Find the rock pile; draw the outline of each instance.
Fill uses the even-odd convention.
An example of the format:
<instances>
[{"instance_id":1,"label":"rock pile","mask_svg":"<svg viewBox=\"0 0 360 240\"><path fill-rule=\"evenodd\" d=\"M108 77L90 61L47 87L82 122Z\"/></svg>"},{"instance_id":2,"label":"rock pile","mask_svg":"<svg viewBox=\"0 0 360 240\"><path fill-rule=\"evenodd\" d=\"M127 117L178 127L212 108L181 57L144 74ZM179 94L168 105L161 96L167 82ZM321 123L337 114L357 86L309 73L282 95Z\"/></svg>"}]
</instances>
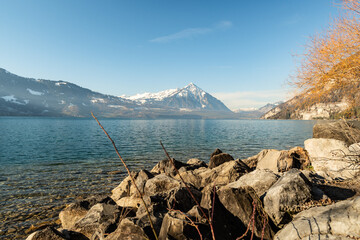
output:
<instances>
[{"instance_id":1,"label":"rock pile","mask_svg":"<svg viewBox=\"0 0 360 240\"><path fill-rule=\"evenodd\" d=\"M132 173L138 192L130 177L125 178L112 192L110 197L92 197L69 205L60 213L61 229L56 229L49 227L32 233L27 240L60 239L109 240L126 239L155 239L153 229L160 240L173 239L179 240L188 239L207 239L230 240L239 238L250 239L360 239L360 199L358 185L354 184L352 189L344 188L333 183L345 181L358 181L360 171L358 162L360 145L336 139L314 138L305 141L305 148L298 147L288 150L264 150L255 156L242 160L238 159L234 160L232 156L217 149L211 154L209 165L198 159L190 159L186 164L174 159L161 161L150 171L143 170ZM325 126L315 126L315 128L325 132ZM355 166L349 169L349 163ZM338 129L336 136L341 136Z\"/></svg>"}]
</instances>

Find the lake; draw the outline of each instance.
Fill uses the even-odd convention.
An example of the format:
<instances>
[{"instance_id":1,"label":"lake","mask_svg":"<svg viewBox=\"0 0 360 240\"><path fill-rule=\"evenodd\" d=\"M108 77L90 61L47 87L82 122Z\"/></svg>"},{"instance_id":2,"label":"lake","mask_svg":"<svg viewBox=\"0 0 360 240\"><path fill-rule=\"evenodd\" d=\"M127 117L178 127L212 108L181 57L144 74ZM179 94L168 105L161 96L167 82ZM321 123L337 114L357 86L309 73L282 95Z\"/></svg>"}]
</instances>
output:
<instances>
[{"instance_id":1,"label":"lake","mask_svg":"<svg viewBox=\"0 0 360 240\"><path fill-rule=\"evenodd\" d=\"M0 238L23 238L20 233L34 224L55 219L63 206L79 197L83 197L96 193L102 194L109 193L111 189L118 185L127 172L121 165L111 144L94 119L52 118L22 117L0 117L0 220ZM245 158L255 155L263 149L289 149L295 146L303 146L304 140L312 137L312 128L316 121L278 120L184 120L177 119L161 120L141 120L99 119L115 142L122 156L127 162L131 170L150 169L160 160L166 159L159 142L161 140L172 157L178 160L186 162L189 158L197 158L208 162L211 153L217 148L230 154L235 158Z\"/></svg>"}]
</instances>

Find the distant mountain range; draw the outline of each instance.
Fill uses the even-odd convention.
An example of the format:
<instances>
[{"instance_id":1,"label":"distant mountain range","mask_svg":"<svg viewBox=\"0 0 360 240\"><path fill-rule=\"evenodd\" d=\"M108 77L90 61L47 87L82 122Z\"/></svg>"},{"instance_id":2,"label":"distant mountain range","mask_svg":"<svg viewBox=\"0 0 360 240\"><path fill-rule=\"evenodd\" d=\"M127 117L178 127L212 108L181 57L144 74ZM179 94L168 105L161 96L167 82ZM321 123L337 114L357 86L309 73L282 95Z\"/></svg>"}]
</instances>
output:
<instances>
[{"instance_id":1,"label":"distant mountain range","mask_svg":"<svg viewBox=\"0 0 360 240\"><path fill-rule=\"evenodd\" d=\"M98 93L65 81L56 81L28 78L18 76L0 68L0 116L57 116L80 117L89 117L91 112L102 117L137 118L258 118L275 105L269 104L259 109L243 110L233 112L222 103L222 102L192 83L182 88L166 90L156 93L145 93L132 96L114 96Z\"/></svg>"},{"instance_id":2,"label":"distant mountain range","mask_svg":"<svg viewBox=\"0 0 360 240\"><path fill-rule=\"evenodd\" d=\"M269 103L264 106L257 109L258 108L243 109L239 109L234 111L235 115L239 118L252 119L257 119L261 117L265 114L271 110L275 108L284 102L280 101L279 102L273 103Z\"/></svg>"}]
</instances>

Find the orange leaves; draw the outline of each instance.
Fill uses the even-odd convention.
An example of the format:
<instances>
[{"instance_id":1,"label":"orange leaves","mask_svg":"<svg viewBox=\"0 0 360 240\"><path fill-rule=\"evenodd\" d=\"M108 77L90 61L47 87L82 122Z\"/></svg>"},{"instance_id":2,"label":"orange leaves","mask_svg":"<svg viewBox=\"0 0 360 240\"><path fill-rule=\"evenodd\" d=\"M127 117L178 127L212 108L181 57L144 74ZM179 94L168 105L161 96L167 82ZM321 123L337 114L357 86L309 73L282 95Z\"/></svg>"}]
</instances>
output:
<instances>
[{"instance_id":1,"label":"orange leaves","mask_svg":"<svg viewBox=\"0 0 360 240\"><path fill-rule=\"evenodd\" d=\"M350 102L355 102L351 100L356 96L359 88L360 70L360 0L343 0L342 5L342 12L341 16L334 20L327 30L321 34L316 35L311 38L306 48L299 66L295 75L292 79L292 83L303 95L305 106L312 106L314 103L332 101L336 98L341 101L344 97Z\"/></svg>"}]
</instances>

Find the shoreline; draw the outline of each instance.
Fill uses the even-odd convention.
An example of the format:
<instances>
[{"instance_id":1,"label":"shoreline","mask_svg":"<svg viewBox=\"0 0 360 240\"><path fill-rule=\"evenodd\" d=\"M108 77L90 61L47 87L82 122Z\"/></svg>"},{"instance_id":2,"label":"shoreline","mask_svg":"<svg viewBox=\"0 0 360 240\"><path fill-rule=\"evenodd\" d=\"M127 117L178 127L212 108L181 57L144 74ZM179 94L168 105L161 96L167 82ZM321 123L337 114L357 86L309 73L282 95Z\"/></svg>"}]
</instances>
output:
<instances>
[{"instance_id":1,"label":"shoreline","mask_svg":"<svg viewBox=\"0 0 360 240\"><path fill-rule=\"evenodd\" d=\"M230 235L238 234L249 224L253 211L259 216L266 214L268 223L264 225L256 220L254 233L259 239L264 233L267 240L280 235L285 231L290 231L286 226L291 223L297 224L296 214L305 214L321 206L328 208L335 208L339 206L335 202L342 202L352 206L359 199L360 185L356 185L360 178L358 168L351 170L345 169L340 173L320 164L321 154L328 154L329 149L324 149L321 144L341 144L336 146L350 147L344 141L328 138L314 138L305 141L305 148L298 147L290 150L264 150L252 157L242 160L238 159L234 160L232 156L217 150L211 154L209 165L197 159L191 159L186 163L174 161L177 171L173 168L171 160L162 160L150 171L142 170L138 173L134 173L134 177L145 199L145 204L141 202L129 178L125 178L117 187L112 190L112 195L101 199L84 200L67 206L60 214L62 228L57 230L53 228L45 228L32 234L32 238L37 234L59 234L65 239L72 239L70 235L74 234L89 239L100 231L106 239L122 239L118 236L125 237L124 228L131 229L140 239L147 238L153 239L144 209L147 204L150 208L150 214L154 221L156 231L162 240L166 236L182 236L186 238L193 236L195 228L188 228L192 224L182 217L184 213L192 219L204 219L196 224L202 229L196 233L207 239L211 239L210 228L214 227L218 239L231 239ZM215 210L216 218L221 219L221 215L230 213L237 218L233 220L239 224L238 229L233 229L233 224L224 222L220 225L212 226L201 213L201 208L212 210L214 206L223 208ZM227 201L226 199L241 199L244 194L254 201L247 204L242 215L233 210L239 208L234 201ZM120 209L127 209L130 215L115 219L110 216ZM188 185L196 198L199 204L195 204L188 191L183 188ZM344 157L336 159L328 159L342 165L349 160ZM291 186L291 191L280 194L281 198L272 192L287 190L287 185ZM105 214L101 219L94 219L95 212ZM225 226L231 229L229 236L221 229ZM348 236L360 237L356 231ZM265 211L260 211L255 205L264 207ZM111 229L107 228L103 229L104 225L113 226ZM340 122L322 124L330 126ZM107 210L113 213L105 217ZM282 206L274 205L279 200ZM155 196L163 201L153 200ZM350 129L339 129L344 132ZM212 185L216 185L214 193ZM319 146L322 152L319 156ZM99 221L104 224L94 224ZM293 212L288 216L287 211ZM80 207L86 203L87 207ZM245 234L245 239L250 236ZM255 199L261 200L256 203Z\"/></svg>"}]
</instances>

